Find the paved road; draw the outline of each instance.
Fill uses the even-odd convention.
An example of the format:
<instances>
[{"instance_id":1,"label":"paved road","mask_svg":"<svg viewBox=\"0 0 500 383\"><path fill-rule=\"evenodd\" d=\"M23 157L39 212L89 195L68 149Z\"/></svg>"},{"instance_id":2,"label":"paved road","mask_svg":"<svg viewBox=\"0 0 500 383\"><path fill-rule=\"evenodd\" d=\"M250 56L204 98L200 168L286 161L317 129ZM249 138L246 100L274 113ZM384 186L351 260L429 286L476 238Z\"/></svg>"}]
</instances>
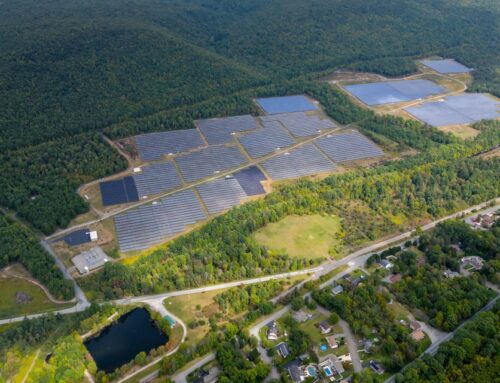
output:
<instances>
[{"instance_id":1,"label":"paved road","mask_svg":"<svg viewBox=\"0 0 500 383\"><path fill-rule=\"evenodd\" d=\"M383 248L412 239L414 234L412 230L365 247L364 248L354 252L340 260L334 261L326 261L319 268L299 271L291 273L280 274L275 276L265 277L250 280L233 282L194 289L172 292L163 294L135 297L118 300L113 302L119 304L124 304L136 302L144 302L150 304L154 304L158 301L169 297L197 293L205 291L210 291L227 287L232 287L244 284L257 283L272 279L277 279L297 275L314 272L313 278L315 278L328 273L339 266L346 265L356 265L361 268L369 256L374 252ZM72 280L75 288L75 294L78 301L77 305L72 308L56 311L57 313L66 314L84 310L89 304L83 292L76 283L60 260L54 253L46 240L41 240L42 245L54 258L57 265L63 272L66 278ZM420 227L423 231L431 229L444 220L450 219L466 215L475 210L479 210L486 209L486 211L495 210L500 208L500 204L497 204L493 207L488 206L493 202L497 203L498 199L494 199L447 216ZM15 318L0 320L0 324L22 321L25 317L15 317ZM28 319L38 317L45 314L42 313L26 316Z\"/></svg>"},{"instance_id":2,"label":"paved road","mask_svg":"<svg viewBox=\"0 0 500 383\"><path fill-rule=\"evenodd\" d=\"M222 289L252 284L260 283L272 280L283 279L296 276L320 272L323 267L317 267L315 268L307 269L256 278L245 280L236 281L219 284L184 290L175 291L152 295L125 298L113 301L110 303L119 304L142 303L147 303L155 307L163 306L163 301L167 298L200 293Z\"/></svg>"},{"instance_id":3,"label":"paved road","mask_svg":"<svg viewBox=\"0 0 500 383\"><path fill-rule=\"evenodd\" d=\"M339 324L342 329L345 336L346 342L349 352L351 356L353 367L355 372L360 372L362 369L362 365L360 357L358 352L358 348L356 340L349 325L343 319L339 319Z\"/></svg>"},{"instance_id":4,"label":"paved road","mask_svg":"<svg viewBox=\"0 0 500 383\"><path fill-rule=\"evenodd\" d=\"M201 359L197 361L186 369L179 372L172 376L171 380L172 380L177 383L186 383L187 381L186 379L189 374L198 368L199 368L216 358L216 354L214 352L206 355Z\"/></svg>"},{"instance_id":5,"label":"paved road","mask_svg":"<svg viewBox=\"0 0 500 383\"><path fill-rule=\"evenodd\" d=\"M362 366L358 351L358 348L354 334L352 332L350 327L347 322L339 318L339 324L343 331L344 338L345 338L348 349L351 356L353 367L355 372L359 372L362 370ZM331 312L322 307L318 305L317 310L324 315L328 317L330 316ZM343 276L346 273L342 273L339 277Z\"/></svg>"}]
</instances>

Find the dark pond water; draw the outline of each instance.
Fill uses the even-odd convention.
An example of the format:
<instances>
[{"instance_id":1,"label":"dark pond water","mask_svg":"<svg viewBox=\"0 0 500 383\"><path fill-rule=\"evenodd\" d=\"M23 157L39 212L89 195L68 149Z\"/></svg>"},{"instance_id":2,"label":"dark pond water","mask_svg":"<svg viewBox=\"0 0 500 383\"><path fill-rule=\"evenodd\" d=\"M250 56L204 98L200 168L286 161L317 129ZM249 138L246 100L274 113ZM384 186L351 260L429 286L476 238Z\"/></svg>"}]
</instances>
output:
<instances>
[{"instance_id":1,"label":"dark pond water","mask_svg":"<svg viewBox=\"0 0 500 383\"><path fill-rule=\"evenodd\" d=\"M84 343L97 365L98 369L107 372L111 372L135 358L137 354L143 351L147 354L151 349L156 348L167 343L168 337L159 330L152 320L148 311L142 308L138 308L124 315L114 324L104 329L99 336L92 338Z\"/></svg>"}]
</instances>

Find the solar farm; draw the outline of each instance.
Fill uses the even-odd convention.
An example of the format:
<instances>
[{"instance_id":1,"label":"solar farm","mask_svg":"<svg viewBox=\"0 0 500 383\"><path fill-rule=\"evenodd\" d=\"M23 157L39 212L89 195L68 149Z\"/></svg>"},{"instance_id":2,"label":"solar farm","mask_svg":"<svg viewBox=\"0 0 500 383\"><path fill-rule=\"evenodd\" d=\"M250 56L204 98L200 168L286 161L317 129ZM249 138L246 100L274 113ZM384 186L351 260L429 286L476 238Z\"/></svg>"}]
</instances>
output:
<instances>
[{"instance_id":1,"label":"solar farm","mask_svg":"<svg viewBox=\"0 0 500 383\"><path fill-rule=\"evenodd\" d=\"M371 106L405 102L422 99L427 97L444 93L447 91L445 88L429 80L421 79L413 80L396 80L350 85L345 86L345 89L352 95L367 105Z\"/></svg>"},{"instance_id":2,"label":"solar farm","mask_svg":"<svg viewBox=\"0 0 500 383\"><path fill-rule=\"evenodd\" d=\"M153 201L117 214L114 219L119 248L122 252L142 250L180 234L193 225L242 203L251 197L267 193L262 182L277 180L283 180L333 172L341 162L380 157L385 155L376 145L359 133L351 131L340 134L334 132L338 129L335 123L318 112L315 105L305 97L291 96L289 105L283 97L260 100L259 105L273 113L255 118L249 115L207 119L195 121L196 129L146 134L134 137L141 159L155 159L135 169L132 175L117 180L102 182L100 186L104 206L144 200L157 196Z\"/></svg>"},{"instance_id":3,"label":"solar farm","mask_svg":"<svg viewBox=\"0 0 500 383\"><path fill-rule=\"evenodd\" d=\"M453 59L436 59L434 60L420 60L420 63L434 70L439 73L444 74L449 74L468 73L473 69L467 67L464 65L458 62Z\"/></svg>"},{"instance_id":4,"label":"solar farm","mask_svg":"<svg viewBox=\"0 0 500 383\"><path fill-rule=\"evenodd\" d=\"M500 118L500 103L486 94L468 93L458 95L445 97L441 100L434 102L429 102L416 106L405 108L406 111L418 119L430 125L438 127L442 126L466 124L474 123L483 119L495 119Z\"/></svg>"}]
</instances>

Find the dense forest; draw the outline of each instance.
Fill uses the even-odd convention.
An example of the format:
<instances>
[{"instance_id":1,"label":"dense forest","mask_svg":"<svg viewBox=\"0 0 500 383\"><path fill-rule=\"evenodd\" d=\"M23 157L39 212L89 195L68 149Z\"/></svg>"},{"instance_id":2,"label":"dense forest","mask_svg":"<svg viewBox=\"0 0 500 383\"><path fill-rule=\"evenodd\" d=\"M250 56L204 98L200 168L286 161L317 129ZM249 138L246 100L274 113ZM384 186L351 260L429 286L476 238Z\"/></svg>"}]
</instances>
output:
<instances>
[{"instance_id":1,"label":"dense forest","mask_svg":"<svg viewBox=\"0 0 500 383\"><path fill-rule=\"evenodd\" d=\"M64 279L62 272L56 266L52 258L41 246L37 239L30 230L24 227L20 224L0 214L0 269L12 263L20 263L38 280L48 288L52 295L59 299L70 299L74 296L72 283L68 280Z\"/></svg>"},{"instance_id":2,"label":"dense forest","mask_svg":"<svg viewBox=\"0 0 500 383\"><path fill-rule=\"evenodd\" d=\"M418 270L416 274L406 277L392 287L399 300L409 306L419 308L429 316L431 325L445 331L450 331L456 328L463 320L468 318L486 304L495 295L481 284L476 277L461 277L450 279L444 279L442 270L427 267Z\"/></svg>"},{"instance_id":3,"label":"dense forest","mask_svg":"<svg viewBox=\"0 0 500 383\"><path fill-rule=\"evenodd\" d=\"M499 354L500 346L500 314L498 305L493 310L481 314L466 325L455 334L452 340L441 345L435 356L425 355L404 369L402 373L396 375L396 383L454 382L458 383L481 382L493 382L498 379L500 371L500 358Z\"/></svg>"},{"instance_id":4,"label":"dense forest","mask_svg":"<svg viewBox=\"0 0 500 383\"><path fill-rule=\"evenodd\" d=\"M437 54L454 57L475 68L473 89L488 90L498 94L498 2L487 0L473 6L469 2L427 1L416 3L408 1L316 0L306 3L296 0L277 1L249 0L237 2L213 0L124 2L120 0L80 2L73 0L61 4L55 1L16 0L2 5L0 16L0 96L3 102L0 108L0 205L18 210L21 216L46 234L67 225L70 219L88 209L74 192L78 183L115 172L125 166L123 160L100 143L100 131L116 139L140 132L191 127L193 118L256 112L252 97L306 92L341 99L316 88L314 82L335 69L349 68L398 76L415 70L414 58ZM343 111L340 106L332 116L342 122L358 121L371 115L361 109ZM408 140L425 145L419 134L438 134L419 127ZM382 132L387 125L374 119L364 129ZM393 121L390 126L409 123Z\"/></svg>"},{"instance_id":5,"label":"dense forest","mask_svg":"<svg viewBox=\"0 0 500 383\"><path fill-rule=\"evenodd\" d=\"M90 130L99 130L114 123L193 103L271 82L346 67L399 76L414 70L413 58L437 54L454 57L477 70L475 88L492 90L498 94L498 65L499 5L492 0L473 5L465 1L441 1L378 0L367 2L363 0L315 0L311 2L296 0L246 0L235 3L229 0L109 1L67 1L62 5L56 1L17 0L2 5L0 32L3 38L0 44L0 95L3 101L0 111L0 150L12 149Z\"/></svg>"},{"instance_id":6,"label":"dense forest","mask_svg":"<svg viewBox=\"0 0 500 383\"><path fill-rule=\"evenodd\" d=\"M50 141L33 147L29 147L12 152L1 152L0 157L0 205L17 210L18 215L46 234L50 234L58 227L65 227L76 215L86 212L88 208L87 203L75 192L79 185L116 172L126 168L127 162L100 137L87 134L83 134L67 138Z\"/></svg>"}]
</instances>

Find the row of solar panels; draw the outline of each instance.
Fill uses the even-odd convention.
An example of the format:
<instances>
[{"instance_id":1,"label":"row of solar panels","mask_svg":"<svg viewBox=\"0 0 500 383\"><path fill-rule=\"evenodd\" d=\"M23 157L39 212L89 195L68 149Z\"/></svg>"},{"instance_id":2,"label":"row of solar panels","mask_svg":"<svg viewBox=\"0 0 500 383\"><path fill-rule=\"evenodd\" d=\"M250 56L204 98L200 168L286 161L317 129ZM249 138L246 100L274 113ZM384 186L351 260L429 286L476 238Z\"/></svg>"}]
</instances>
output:
<instances>
[{"instance_id":1,"label":"row of solar panels","mask_svg":"<svg viewBox=\"0 0 500 383\"><path fill-rule=\"evenodd\" d=\"M161 242L185 230L187 226L207 217L203 208L203 204L209 214L216 214L239 204L246 196L265 193L260 181L265 179L264 174L254 166L235 173L233 177L220 178L203 184L187 191L179 192L163 198L158 202L139 207L116 217L116 226L119 243L122 251L140 250ZM313 143L309 143L297 148L268 159L261 164L264 169L273 179L279 180L335 171L335 162L342 162L371 157L383 156L383 152L374 144L364 136L354 131L347 133L325 136Z\"/></svg>"},{"instance_id":2,"label":"row of solar panels","mask_svg":"<svg viewBox=\"0 0 500 383\"><path fill-rule=\"evenodd\" d=\"M144 134L134 137L141 159L145 161L160 160L166 156L189 152L210 145L221 145L235 142L234 137L235 133L243 134L249 132L257 135L267 133L259 126L258 119L262 122L264 128L278 129L290 139L315 135L325 129L330 129L336 127L330 119L323 119L316 115L310 115L304 112L289 113L271 115L258 118L247 115L200 120L194 121L197 129L193 129ZM248 143L249 138L240 138Z\"/></svg>"},{"instance_id":3,"label":"row of solar panels","mask_svg":"<svg viewBox=\"0 0 500 383\"><path fill-rule=\"evenodd\" d=\"M207 182L197 187L174 193L150 204L144 205L132 210L116 216L115 221L117 235L121 251L131 251L144 249L182 232L189 226L207 218L207 214L217 214L241 203L243 199L251 195L265 193L260 181L265 179L264 173L254 166L236 173L233 177L221 178L213 181Z\"/></svg>"}]
</instances>

